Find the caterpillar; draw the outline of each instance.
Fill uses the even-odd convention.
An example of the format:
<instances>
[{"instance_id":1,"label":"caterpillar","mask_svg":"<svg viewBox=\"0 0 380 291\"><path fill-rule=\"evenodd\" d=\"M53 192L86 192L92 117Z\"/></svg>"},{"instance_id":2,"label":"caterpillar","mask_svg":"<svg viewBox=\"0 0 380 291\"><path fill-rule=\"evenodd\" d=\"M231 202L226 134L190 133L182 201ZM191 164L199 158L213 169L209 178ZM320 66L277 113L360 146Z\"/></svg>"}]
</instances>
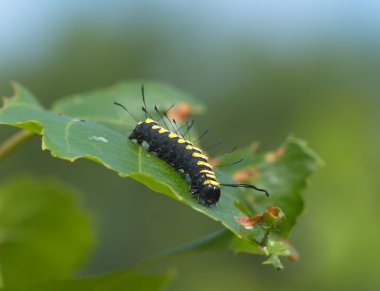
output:
<instances>
[{"instance_id":1,"label":"caterpillar","mask_svg":"<svg viewBox=\"0 0 380 291\"><path fill-rule=\"evenodd\" d=\"M144 84L141 84L141 91L143 102L142 109L146 118L144 121L138 121L137 125L132 131L128 138L136 141L139 146L142 146L144 141L148 146L147 151L153 154L164 161L186 177L189 182L189 191L191 195L196 197L200 203L208 207L215 204L219 201L222 186L229 187L238 187L249 188L263 192L268 196L268 192L253 185L247 184L234 184L220 183L217 178L212 166L209 162L209 157L199 148L195 146L193 142L184 138L193 126L194 122L186 123L187 130L185 134L181 134L180 129L175 120L171 121L164 112L162 116L156 106L154 108L165 126L161 126L148 112L145 100L144 88ZM132 116L137 122L137 120L128 110L125 106L115 101L114 104L120 106ZM175 130L173 131L169 130L164 118L168 120ZM205 131L198 140L208 132Z\"/></svg>"}]
</instances>

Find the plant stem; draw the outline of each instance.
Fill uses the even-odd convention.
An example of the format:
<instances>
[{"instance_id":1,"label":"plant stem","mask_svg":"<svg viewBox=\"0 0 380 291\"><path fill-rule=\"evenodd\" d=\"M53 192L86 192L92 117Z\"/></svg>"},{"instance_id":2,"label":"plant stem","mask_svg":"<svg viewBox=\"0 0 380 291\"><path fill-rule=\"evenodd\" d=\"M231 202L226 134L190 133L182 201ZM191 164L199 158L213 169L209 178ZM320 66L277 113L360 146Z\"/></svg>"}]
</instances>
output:
<instances>
[{"instance_id":1,"label":"plant stem","mask_svg":"<svg viewBox=\"0 0 380 291\"><path fill-rule=\"evenodd\" d=\"M218 240L222 239L226 235L226 230L224 229L215 232L206 236L200 238L195 241L167 250L139 263L134 267L141 269L158 263L164 260L180 255L192 252L199 252L211 249L216 249L218 248L217 244ZM215 246L212 244L216 242Z\"/></svg>"},{"instance_id":2,"label":"plant stem","mask_svg":"<svg viewBox=\"0 0 380 291\"><path fill-rule=\"evenodd\" d=\"M33 132L25 130L22 130L10 137L1 144L0 145L0 160L1 160L19 145L31 138L34 134Z\"/></svg>"}]
</instances>

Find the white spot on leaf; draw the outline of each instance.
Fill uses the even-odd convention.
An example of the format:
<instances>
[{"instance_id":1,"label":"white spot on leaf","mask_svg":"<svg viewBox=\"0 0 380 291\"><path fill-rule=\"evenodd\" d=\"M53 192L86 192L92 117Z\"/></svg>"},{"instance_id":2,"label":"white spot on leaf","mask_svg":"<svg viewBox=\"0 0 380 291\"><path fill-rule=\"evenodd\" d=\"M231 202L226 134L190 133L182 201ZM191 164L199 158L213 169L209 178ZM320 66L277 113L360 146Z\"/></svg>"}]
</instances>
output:
<instances>
[{"instance_id":1,"label":"white spot on leaf","mask_svg":"<svg viewBox=\"0 0 380 291\"><path fill-rule=\"evenodd\" d=\"M106 138L97 136L93 136L89 137L90 140L94 140L103 142L108 143L108 140Z\"/></svg>"}]
</instances>

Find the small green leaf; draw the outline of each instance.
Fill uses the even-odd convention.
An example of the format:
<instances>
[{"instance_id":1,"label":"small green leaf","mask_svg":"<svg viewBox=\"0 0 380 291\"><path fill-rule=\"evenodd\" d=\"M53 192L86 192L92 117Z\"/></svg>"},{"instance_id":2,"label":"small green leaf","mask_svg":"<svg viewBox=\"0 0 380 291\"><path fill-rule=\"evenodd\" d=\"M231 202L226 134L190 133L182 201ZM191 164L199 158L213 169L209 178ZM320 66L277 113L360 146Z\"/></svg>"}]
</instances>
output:
<instances>
[{"instance_id":1,"label":"small green leaf","mask_svg":"<svg viewBox=\"0 0 380 291\"><path fill-rule=\"evenodd\" d=\"M284 219L284 215L281 209L269 206L268 206L263 214L257 214L251 217L242 216L237 218L237 221L245 228L242 231L243 234L249 238L252 237L252 239L262 246L267 246L268 237L270 233L275 231L278 224Z\"/></svg>"},{"instance_id":2,"label":"small green leaf","mask_svg":"<svg viewBox=\"0 0 380 291\"><path fill-rule=\"evenodd\" d=\"M267 260L264 261L263 264L268 264L273 265L276 269L281 270L279 269L283 269L283 266L280 260L278 255L270 255Z\"/></svg>"},{"instance_id":3,"label":"small green leaf","mask_svg":"<svg viewBox=\"0 0 380 291\"><path fill-rule=\"evenodd\" d=\"M88 216L79 209L73 190L55 181L38 179L34 180L30 178L19 178L10 181L0 187L0 286L12 288L28 286L56 278L68 278L88 254L92 243L92 234L90 228Z\"/></svg>"},{"instance_id":4,"label":"small green leaf","mask_svg":"<svg viewBox=\"0 0 380 291\"><path fill-rule=\"evenodd\" d=\"M131 270L127 270L125 271L120 271L98 276L78 279L66 280L57 280L47 283L41 284L26 288L0 288L1 291L80 291L88 290L95 291L118 291L141 290L147 290L152 291L159 290L163 290L173 278L174 276L173 272L169 272L162 274L152 274L138 273Z\"/></svg>"},{"instance_id":5,"label":"small green leaf","mask_svg":"<svg viewBox=\"0 0 380 291\"><path fill-rule=\"evenodd\" d=\"M244 191L244 195L239 189L223 188L221 197L216 206L206 207L198 203L188 192L188 185L181 175L163 161L150 154L126 138L136 123L125 111L113 105L113 100L122 103L138 118L142 117L139 84L134 82L117 85L107 89L65 98L53 107L56 112L45 110L22 86L17 86L15 96L6 99L3 107L0 111L0 123L27 129L42 135L42 147L49 150L53 156L72 161L81 158L87 158L98 162L110 169L115 171L122 177L130 177L144 184L153 190L167 195L220 222L237 237L252 245L251 252L268 255L279 254L278 249L269 247L286 238L303 208L303 202L300 192L306 184L307 179L316 166L317 159L314 153L301 141L290 137L283 147L283 154L271 158L270 154L249 157L242 165L249 168L256 167L259 173L255 179L248 179L260 187L266 189L272 194L268 200L263 194L252 191ZM201 112L204 108L189 97L170 87L149 82L145 84L148 107L152 108L155 104L159 105L161 110L166 110L173 104L181 102L184 95L187 103L191 104L194 112ZM263 214L268 206L279 207L286 217L277 217L273 228L264 227L260 224L248 230L238 221L239 217ZM218 179L223 182L231 182L229 176L217 170Z\"/></svg>"}]
</instances>

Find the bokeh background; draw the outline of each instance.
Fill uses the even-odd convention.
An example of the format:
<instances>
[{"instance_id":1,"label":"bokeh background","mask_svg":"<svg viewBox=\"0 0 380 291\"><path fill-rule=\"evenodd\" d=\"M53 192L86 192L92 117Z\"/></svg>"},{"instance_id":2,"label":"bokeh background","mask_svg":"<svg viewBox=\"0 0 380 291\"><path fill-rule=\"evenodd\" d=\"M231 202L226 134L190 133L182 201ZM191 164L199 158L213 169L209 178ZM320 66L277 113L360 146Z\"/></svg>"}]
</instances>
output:
<instances>
[{"instance_id":1,"label":"bokeh background","mask_svg":"<svg viewBox=\"0 0 380 291\"><path fill-rule=\"evenodd\" d=\"M15 0L0 2L0 91L4 95L11 95L9 81L15 80L26 86L48 106L58 99L67 95L109 85L124 79L151 79L169 83L201 99L209 108L208 114L197 118L200 128L210 128L209 141L224 138L227 146L243 146L259 140L262 150L274 149L282 143L289 133L306 140L326 163L312 178L309 188L305 191L306 209L290 239L299 250L301 259L295 263L286 262L286 270L278 272L269 267L260 265L262 258L249 255L236 255L220 251L180 257L160 265L162 269L176 267L179 276L170 286L170 290L265 290L380 290L380 229L378 207L380 200L380 133L380 1L240 1L178 1L174 0L158 1L71 1ZM48 152L42 152L39 139L35 139L21 146L0 165L0 181L21 172L58 177L83 191L83 204L93 215L98 244L79 274L95 274L129 266L156 253L189 241L220 228L218 224L185 206L150 191L132 180L119 178L116 174L90 161L80 160L73 164L52 158ZM17 130L1 126L0 140L4 140Z\"/></svg>"}]
</instances>

